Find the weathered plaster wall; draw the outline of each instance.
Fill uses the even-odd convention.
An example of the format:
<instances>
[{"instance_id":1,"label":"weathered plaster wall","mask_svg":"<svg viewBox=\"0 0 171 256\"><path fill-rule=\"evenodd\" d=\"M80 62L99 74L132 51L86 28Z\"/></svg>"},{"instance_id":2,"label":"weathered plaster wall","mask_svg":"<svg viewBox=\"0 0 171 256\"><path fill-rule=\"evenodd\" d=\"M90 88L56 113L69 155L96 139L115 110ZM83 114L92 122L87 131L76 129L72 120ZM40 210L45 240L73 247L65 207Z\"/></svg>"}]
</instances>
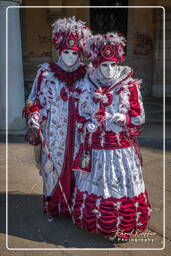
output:
<instances>
[{"instance_id":1,"label":"weathered plaster wall","mask_svg":"<svg viewBox=\"0 0 171 256\"><path fill-rule=\"evenodd\" d=\"M140 8L129 8L128 13L127 57L124 64L130 66L134 69L136 77L143 79L143 91L144 95L162 96L163 92L163 42L162 38L163 12L164 12L162 8ZM54 60L57 58L56 53L50 42L51 36L51 23L56 19L60 17L66 17L74 15L78 18L89 22L90 9L83 8L79 9L73 8L49 8L45 9L44 8L34 9L26 9L22 10L23 49L24 65L24 76L26 84L26 90L30 88L36 72L38 63ZM169 68L171 60L171 33L170 29L171 25L171 10L166 17L166 96L171 96L171 72L169 72ZM73 2L69 0L25 0L22 5L33 5L62 6L75 5L80 6L85 5L89 5L89 1L79 0ZM171 1L151 0L129 0L129 5L132 6L166 6L168 11L171 7Z\"/></svg>"}]
</instances>

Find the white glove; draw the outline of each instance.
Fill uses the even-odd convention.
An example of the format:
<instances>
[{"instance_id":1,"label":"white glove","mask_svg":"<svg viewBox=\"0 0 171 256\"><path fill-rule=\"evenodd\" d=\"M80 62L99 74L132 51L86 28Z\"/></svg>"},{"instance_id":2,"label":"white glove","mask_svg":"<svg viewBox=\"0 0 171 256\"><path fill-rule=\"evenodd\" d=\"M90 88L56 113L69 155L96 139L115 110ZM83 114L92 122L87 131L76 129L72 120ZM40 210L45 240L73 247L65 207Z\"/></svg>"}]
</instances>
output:
<instances>
[{"instance_id":1,"label":"white glove","mask_svg":"<svg viewBox=\"0 0 171 256\"><path fill-rule=\"evenodd\" d=\"M126 116L124 114L120 113L117 113L113 115L113 118L114 122L121 123L121 124L125 124L126 122Z\"/></svg>"},{"instance_id":2,"label":"white glove","mask_svg":"<svg viewBox=\"0 0 171 256\"><path fill-rule=\"evenodd\" d=\"M86 127L84 128L88 130L88 132L92 133L96 131L97 127L97 125L92 122L91 123L90 121L86 123L84 127Z\"/></svg>"},{"instance_id":3,"label":"white glove","mask_svg":"<svg viewBox=\"0 0 171 256\"><path fill-rule=\"evenodd\" d=\"M35 113L32 113L27 121L27 126L28 124L29 128L33 128L38 129L40 128L39 120L40 118L40 114L37 112L33 112Z\"/></svg>"}]
</instances>

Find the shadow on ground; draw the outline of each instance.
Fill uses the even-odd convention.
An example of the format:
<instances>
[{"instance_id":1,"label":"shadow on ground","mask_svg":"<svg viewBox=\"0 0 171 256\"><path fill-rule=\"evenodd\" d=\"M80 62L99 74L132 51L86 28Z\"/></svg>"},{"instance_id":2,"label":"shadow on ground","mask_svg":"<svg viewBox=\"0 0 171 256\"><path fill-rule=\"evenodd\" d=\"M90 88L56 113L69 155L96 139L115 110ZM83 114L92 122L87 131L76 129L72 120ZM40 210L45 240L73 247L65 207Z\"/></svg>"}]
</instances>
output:
<instances>
[{"instance_id":1,"label":"shadow on ground","mask_svg":"<svg viewBox=\"0 0 171 256\"><path fill-rule=\"evenodd\" d=\"M91 234L73 225L71 218L63 218L61 217L50 223L47 221L46 217L42 212L42 199L40 195L32 194L21 194L21 192L13 191L8 194L8 233L9 237L8 242L9 248L14 247L14 240L18 238L22 238L30 241L30 247L34 247L31 242L34 241L39 242L40 248L43 242L45 248L45 243L47 243L46 248L50 244L57 247L66 248L112 248L116 247L110 242L100 236L95 234ZM5 210L5 193L0 193L1 221L0 229L0 233L6 233ZM21 248L23 247L21 242Z\"/></svg>"}]
</instances>

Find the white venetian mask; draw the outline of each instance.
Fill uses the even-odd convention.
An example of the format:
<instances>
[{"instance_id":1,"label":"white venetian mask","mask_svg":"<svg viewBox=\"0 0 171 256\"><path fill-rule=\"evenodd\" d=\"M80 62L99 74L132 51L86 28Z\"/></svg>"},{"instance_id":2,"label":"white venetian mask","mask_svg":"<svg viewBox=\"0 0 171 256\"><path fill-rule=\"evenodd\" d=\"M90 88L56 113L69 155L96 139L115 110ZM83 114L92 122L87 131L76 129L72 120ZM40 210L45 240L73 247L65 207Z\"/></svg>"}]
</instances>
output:
<instances>
[{"instance_id":1,"label":"white venetian mask","mask_svg":"<svg viewBox=\"0 0 171 256\"><path fill-rule=\"evenodd\" d=\"M63 61L65 65L70 67L74 65L77 61L79 57L78 54L78 52L73 50L67 49L69 50L63 50L61 54L62 61Z\"/></svg>"},{"instance_id":2,"label":"white venetian mask","mask_svg":"<svg viewBox=\"0 0 171 256\"><path fill-rule=\"evenodd\" d=\"M113 78L113 77L115 74L117 66L115 62L113 61L105 61L107 62L102 62L100 65L100 70L102 74L106 79L110 79Z\"/></svg>"}]
</instances>

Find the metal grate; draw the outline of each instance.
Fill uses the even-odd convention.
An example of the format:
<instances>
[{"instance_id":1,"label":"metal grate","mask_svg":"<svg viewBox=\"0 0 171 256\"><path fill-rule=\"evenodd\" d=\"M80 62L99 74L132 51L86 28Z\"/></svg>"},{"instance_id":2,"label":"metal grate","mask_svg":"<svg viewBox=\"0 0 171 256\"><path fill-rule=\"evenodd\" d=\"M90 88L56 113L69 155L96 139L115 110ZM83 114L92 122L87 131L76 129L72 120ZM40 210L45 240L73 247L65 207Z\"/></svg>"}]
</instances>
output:
<instances>
[{"instance_id":1,"label":"metal grate","mask_svg":"<svg viewBox=\"0 0 171 256\"><path fill-rule=\"evenodd\" d=\"M112 32L110 31L116 32L114 31L121 33L126 37L127 33L127 16L128 8L91 8L90 11L90 22L91 28L94 33L101 33ZM91 6L126 6L128 5L128 1L126 0L90 0Z\"/></svg>"}]
</instances>

